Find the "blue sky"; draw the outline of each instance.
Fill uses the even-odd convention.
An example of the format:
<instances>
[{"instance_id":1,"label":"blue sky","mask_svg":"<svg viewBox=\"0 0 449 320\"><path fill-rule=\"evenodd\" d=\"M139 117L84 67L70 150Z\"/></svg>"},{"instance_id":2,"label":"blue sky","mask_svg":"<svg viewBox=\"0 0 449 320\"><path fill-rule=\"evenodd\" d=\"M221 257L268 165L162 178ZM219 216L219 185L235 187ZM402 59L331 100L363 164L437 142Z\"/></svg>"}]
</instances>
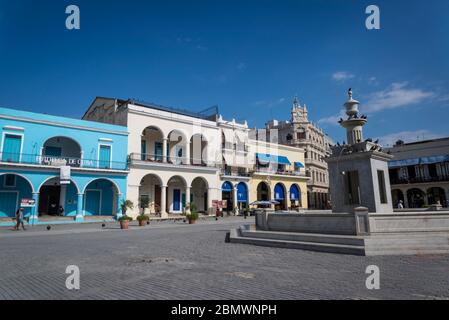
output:
<instances>
[{"instance_id":1,"label":"blue sky","mask_svg":"<svg viewBox=\"0 0 449 320\"><path fill-rule=\"evenodd\" d=\"M384 143L390 143L399 137L408 141L449 135L449 0L412 1L408 0L370 1L341 0L303 1L224 1L212 0L170 1L42 0L38 1L0 0L0 106L80 118L95 96L106 96L137 99L175 107L199 110L218 104L221 112L227 118L247 119L251 127L262 127L269 118L288 119L293 97L298 94L300 101L308 105L310 117L338 142L344 140L344 132L336 124L349 87L353 88L355 98L362 102L362 109L370 119L365 131L365 136L380 137ZM65 7L71 4L79 5L81 13L81 30L70 31L65 28ZM365 27L365 8L371 4L379 5L381 12L381 30L368 31Z\"/></svg>"}]
</instances>

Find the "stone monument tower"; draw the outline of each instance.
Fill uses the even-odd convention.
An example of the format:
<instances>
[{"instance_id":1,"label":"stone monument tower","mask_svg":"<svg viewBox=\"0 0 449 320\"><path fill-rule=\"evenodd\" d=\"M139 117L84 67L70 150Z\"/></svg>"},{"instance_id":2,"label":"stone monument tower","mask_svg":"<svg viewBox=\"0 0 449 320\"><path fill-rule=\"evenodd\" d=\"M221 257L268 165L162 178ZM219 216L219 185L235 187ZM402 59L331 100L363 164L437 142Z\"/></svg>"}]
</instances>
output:
<instances>
[{"instance_id":1,"label":"stone monument tower","mask_svg":"<svg viewBox=\"0 0 449 320\"><path fill-rule=\"evenodd\" d=\"M391 155L382 152L382 147L371 139L364 140L363 135L363 127L368 121L366 115L359 116L359 101L353 99L353 94L351 89L348 90L348 99L344 106L346 111L347 119L340 119L339 124L346 129L347 137L347 143L338 144L332 147L332 155L325 159L329 166L330 186L332 194L332 200L333 212L340 213L352 213L356 207L367 207L369 212L386 213L392 213L393 209L388 168L388 162L392 159Z\"/></svg>"}]
</instances>

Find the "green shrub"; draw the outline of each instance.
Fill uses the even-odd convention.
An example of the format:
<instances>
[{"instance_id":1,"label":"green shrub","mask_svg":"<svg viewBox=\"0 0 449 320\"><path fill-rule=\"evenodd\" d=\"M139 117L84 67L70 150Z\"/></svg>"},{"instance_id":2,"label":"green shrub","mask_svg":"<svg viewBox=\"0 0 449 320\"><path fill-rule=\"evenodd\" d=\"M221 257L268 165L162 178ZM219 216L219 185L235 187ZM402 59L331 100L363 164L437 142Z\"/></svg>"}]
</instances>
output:
<instances>
[{"instance_id":1,"label":"green shrub","mask_svg":"<svg viewBox=\"0 0 449 320\"><path fill-rule=\"evenodd\" d=\"M140 215L137 217L137 221L149 221L150 219L151 218L147 215L142 215L144 214Z\"/></svg>"},{"instance_id":2,"label":"green shrub","mask_svg":"<svg viewBox=\"0 0 449 320\"><path fill-rule=\"evenodd\" d=\"M118 220L119 222L124 221L133 221L133 219L134 218L125 215L121 216Z\"/></svg>"},{"instance_id":3,"label":"green shrub","mask_svg":"<svg viewBox=\"0 0 449 320\"><path fill-rule=\"evenodd\" d=\"M199 219L199 216L198 212L194 211L195 212L191 212L191 213L186 215L186 218L191 221L194 221Z\"/></svg>"}]
</instances>

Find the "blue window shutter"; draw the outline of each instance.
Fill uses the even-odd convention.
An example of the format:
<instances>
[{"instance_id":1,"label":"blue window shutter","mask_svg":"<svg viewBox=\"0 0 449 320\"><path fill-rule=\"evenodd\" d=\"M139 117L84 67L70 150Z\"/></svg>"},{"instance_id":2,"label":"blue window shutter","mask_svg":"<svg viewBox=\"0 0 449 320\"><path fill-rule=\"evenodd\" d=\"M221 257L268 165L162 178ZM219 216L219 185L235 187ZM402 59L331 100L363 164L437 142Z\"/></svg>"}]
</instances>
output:
<instances>
[{"instance_id":1,"label":"blue window shutter","mask_svg":"<svg viewBox=\"0 0 449 320\"><path fill-rule=\"evenodd\" d=\"M147 141L143 140L141 142L141 160L145 160L146 154L147 153L146 150L146 142Z\"/></svg>"},{"instance_id":2,"label":"blue window shutter","mask_svg":"<svg viewBox=\"0 0 449 320\"><path fill-rule=\"evenodd\" d=\"M19 162L20 160L20 151L22 142L22 138L21 136L6 134L4 138L4 140L2 152L2 161L9 162Z\"/></svg>"},{"instance_id":3,"label":"blue window shutter","mask_svg":"<svg viewBox=\"0 0 449 320\"><path fill-rule=\"evenodd\" d=\"M106 146L102 145L104 146L100 146L100 168L110 169L111 155L111 148L110 146Z\"/></svg>"}]
</instances>

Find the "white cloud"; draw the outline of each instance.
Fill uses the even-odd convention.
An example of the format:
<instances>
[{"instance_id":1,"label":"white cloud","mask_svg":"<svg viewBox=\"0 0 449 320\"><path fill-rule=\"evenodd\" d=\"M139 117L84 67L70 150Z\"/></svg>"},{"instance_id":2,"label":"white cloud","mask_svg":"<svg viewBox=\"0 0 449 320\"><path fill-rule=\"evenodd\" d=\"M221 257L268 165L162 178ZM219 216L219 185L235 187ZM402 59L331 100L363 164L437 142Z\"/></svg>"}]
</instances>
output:
<instances>
[{"instance_id":1,"label":"white cloud","mask_svg":"<svg viewBox=\"0 0 449 320\"><path fill-rule=\"evenodd\" d=\"M434 133L428 130L422 129L421 130L411 131L405 131L394 133L389 134L378 138L381 145L386 146L393 146L398 140L402 140L407 143L422 140L435 139L444 137L444 135Z\"/></svg>"},{"instance_id":2,"label":"white cloud","mask_svg":"<svg viewBox=\"0 0 449 320\"><path fill-rule=\"evenodd\" d=\"M340 72L336 72L332 75L332 79L336 81L343 81L354 78L355 76L352 74L348 72L344 71L338 71Z\"/></svg>"},{"instance_id":3,"label":"white cloud","mask_svg":"<svg viewBox=\"0 0 449 320\"><path fill-rule=\"evenodd\" d=\"M338 125L338 121L342 118L344 119L348 117L346 115L344 111L342 109L340 113L336 115L323 118L318 120L318 124L337 125Z\"/></svg>"},{"instance_id":4,"label":"white cloud","mask_svg":"<svg viewBox=\"0 0 449 320\"><path fill-rule=\"evenodd\" d=\"M365 104L362 104L362 110L366 113L371 113L378 112L383 110L399 108L420 103L424 101L424 99L433 97L435 94L432 92L419 89L409 88L408 83L404 82L402 83L394 83L384 90L373 93Z\"/></svg>"}]
</instances>

